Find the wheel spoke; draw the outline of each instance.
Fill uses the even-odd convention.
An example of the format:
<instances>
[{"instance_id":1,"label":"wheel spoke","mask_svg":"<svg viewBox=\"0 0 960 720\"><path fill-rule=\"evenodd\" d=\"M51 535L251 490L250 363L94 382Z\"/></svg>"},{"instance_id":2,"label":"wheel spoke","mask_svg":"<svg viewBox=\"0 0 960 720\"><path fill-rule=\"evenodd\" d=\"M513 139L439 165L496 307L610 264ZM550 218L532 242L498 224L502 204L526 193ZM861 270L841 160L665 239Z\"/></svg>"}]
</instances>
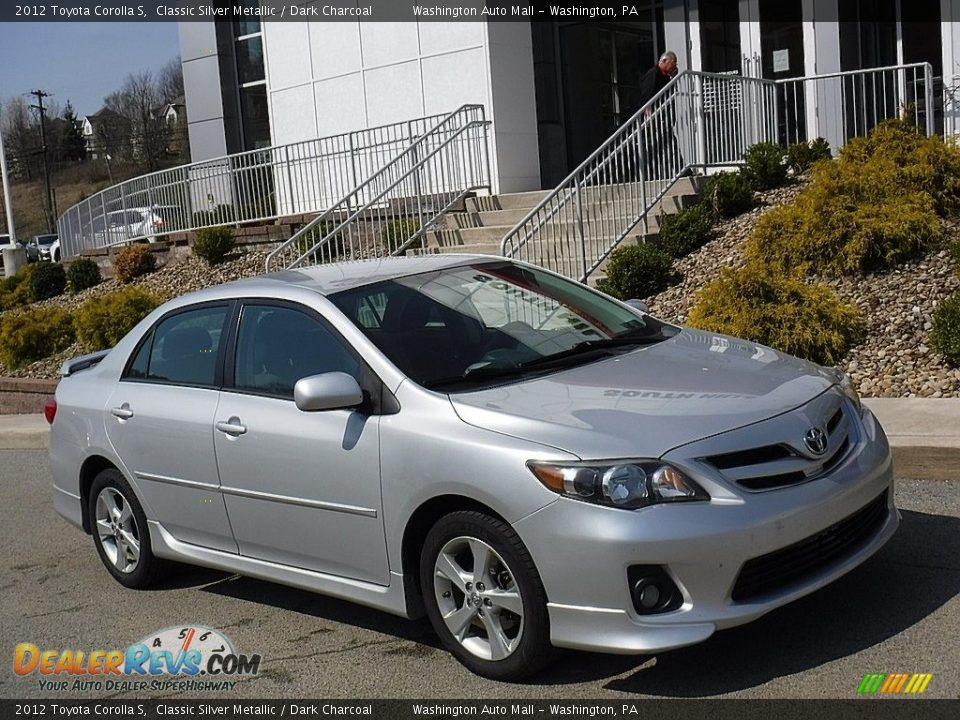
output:
<instances>
[{"instance_id":1,"label":"wheel spoke","mask_svg":"<svg viewBox=\"0 0 960 720\"><path fill-rule=\"evenodd\" d=\"M127 550L122 540L121 539L117 539L115 544L116 554L114 562L115 566L121 571L125 571L129 563L127 556Z\"/></svg>"},{"instance_id":2,"label":"wheel spoke","mask_svg":"<svg viewBox=\"0 0 960 720\"><path fill-rule=\"evenodd\" d=\"M122 524L126 525L133 517L132 510L130 504L124 499L123 507L121 511L119 516L119 520Z\"/></svg>"},{"instance_id":3,"label":"wheel spoke","mask_svg":"<svg viewBox=\"0 0 960 720\"><path fill-rule=\"evenodd\" d=\"M491 655L491 659L496 661L505 657L511 652L510 643L503 632L501 624L497 616L490 613L485 613L482 619L485 628L487 632Z\"/></svg>"},{"instance_id":4,"label":"wheel spoke","mask_svg":"<svg viewBox=\"0 0 960 720\"><path fill-rule=\"evenodd\" d=\"M110 536L112 537L113 533L112 527L109 521L105 519L97 519L97 528L101 539Z\"/></svg>"},{"instance_id":5,"label":"wheel spoke","mask_svg":"<svg viewBox=\"0 0 960 720\"><path fill-rule=\"evenodd\" d=\"M522 601L518 592L507 590L494 590L484 593L484 597L489 599L494 607L507 610L517 615L522 617L523 613Z\"/></svg>"},{"instance_id":6,"label":"wheel spoke","mask_svg":"<svg viewBox=\"0 0 960 720\"><path fill-rule=\"evenodd\" d=\"M474 583L481 582L487 582L491 560L491 553L489 547L484 543L475 539L471 539L469 544L473 558L473 579Z\"/></svg>"},{"instance_id":7,"label":"wheel spoke","mask_svg":"<svg viewBox=\"0 0 960 720\"><path fill-rule=\"evenodd\" d=\"M129 553L131 562L135 563L138 562L140 554L140 545L139 540L133 536L133 534L126 530L121 530L120 535L122 541Z\"/></svg>"},{"instance_id":8,"label":"wheel spoke","mask_svg":"<svg viewBox=\"0 0 960 720\"><path fill-rule=\"evenodd\" d=\"M467 630L476 614L476 610L465 603L459 608L454 610L443 616L443 619L450 631L459 642L463 641Z\"/></svg>"},{"instance_id":9,"label":"wheel spoke","mask_svg":"<svg viewBox=\"0 0 960 720\"><path fill-rule=\"evenodd\" d=\"M450 555L445 552L441 552L437 558L435 571L436 575L445 578L451 582L462 592L466 593L466 584L470 578L469 574L461 568Z\"/></svg>"}]
</instances>

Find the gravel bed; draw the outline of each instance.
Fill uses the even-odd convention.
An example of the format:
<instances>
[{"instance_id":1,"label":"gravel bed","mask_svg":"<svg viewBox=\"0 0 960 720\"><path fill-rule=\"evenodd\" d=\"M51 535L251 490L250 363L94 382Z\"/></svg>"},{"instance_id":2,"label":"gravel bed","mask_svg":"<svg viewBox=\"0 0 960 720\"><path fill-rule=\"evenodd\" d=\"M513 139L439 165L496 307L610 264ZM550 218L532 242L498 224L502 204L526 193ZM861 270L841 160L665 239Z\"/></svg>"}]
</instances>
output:
<instances>
[{"instance_id":1,"label":"gravel bed","mask_svg":"<svg viewBox=\"0 0 960 720\"><path fill-rule=\"evenodd\" d=\"M929 348L929 338L933 312L937 305L960 288L960 283L947 250L937 250L894 271L865 276L821 280L835 289L843 300L859 307L866 322L867 335L865 341L848 352L837 367L849 373L864 397L960 397L960 369L947 366L943 358ZM695 301L697 291L716 277L720 267L741 267L744 263L744 242L759 218L775 205L791 201L802 186L796 184L759 195L760 203L754 210L719 225L717 238L695 252L676 261L675 267L683 276L682 282L646 300L653 315L682 325ZM945 229L950 236L957 236L957 226L948 224Z\"/></svg>"}]
</instances>

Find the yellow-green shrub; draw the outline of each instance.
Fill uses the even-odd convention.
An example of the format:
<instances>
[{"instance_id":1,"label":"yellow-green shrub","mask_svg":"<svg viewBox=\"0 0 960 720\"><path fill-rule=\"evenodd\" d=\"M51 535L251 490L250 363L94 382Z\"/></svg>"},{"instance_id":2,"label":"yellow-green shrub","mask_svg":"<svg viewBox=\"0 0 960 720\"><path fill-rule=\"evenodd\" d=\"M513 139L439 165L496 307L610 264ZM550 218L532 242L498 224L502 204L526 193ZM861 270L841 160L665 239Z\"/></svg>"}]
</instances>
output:
<instances>
[{"instance_id":1,"label":"yellow-green shrub","mask_svg":"<svg viewBox=\"0 0 960 720\"><path fill-rule=\"evenodd\" d=\"M122 283L129 283L137 277L154 271L156 264L156 260L147 244L138 243L130 245L121 249L113 259L113 265L116 278Z\"/></svg>"},{"instance_id":2,"label":"yellow-green shrub","mask_svg":"<svg viewBox=\"0 0 960 720\"><path fill-rule=\"evenodd\" d=\"M835 277L895 267L925 250L939 240L941 230L932 199L924 193L909 193L858 202L843 194L829 194L816 187L813 192L801 194L794 203L773 209L758 221L747 243L748 257L778 268Z\"/></svg>"},{"instance_id":3,"label":"yellow-green shrub","mask_svg":"<svg viewBox=\"0 0 960 720\"><path fill-rule=\"evenodd\" d=\"M863 337L863 324L859 311L853 306L842 303L832 289L824 285L807 283L796 277L784 275L755 264L736 270L726 268L720 271L719 278L701 290L687 321L691 326L705 330L745 338L818 363L829 364L837 362L851 346Z\"/></svg>"},{"instance_id":4,"label":"yellow-green shrub","mask_svg":"<svg viewBox=\"0 0 960 720\"><path fill-rule=\"evenodd\" d=\"M159 305L160 301L156 296L135 288L127 288L119 291L86 301L76 312L74 319L77 339L86 350L93 351L113 347L144 317Z\"/></svg>"},{"instance_id":5,"label":"yellow-green shrub","mask_svg":"<svg viewBox=\"0 0 960 720\"><path fill-rule=\"evenodd\" d=\"M75 333L70 313L62 308L38 308L29 310L5 313L0 319L0 360L9 367L19 367L55 354L69 347L74 341Z\"/></svg>"},{"instance_id":6,"label":"yellow-green shrub","mask_svg":"<svg viewBox=\"0 0 960 720\"><path fill-rule=\"evenodd\" d=\"M25 265L14 275L0 280L0 310L7 310L34 302L32 292L32 278L36 265Z\"/></svg>"}]
</instances>

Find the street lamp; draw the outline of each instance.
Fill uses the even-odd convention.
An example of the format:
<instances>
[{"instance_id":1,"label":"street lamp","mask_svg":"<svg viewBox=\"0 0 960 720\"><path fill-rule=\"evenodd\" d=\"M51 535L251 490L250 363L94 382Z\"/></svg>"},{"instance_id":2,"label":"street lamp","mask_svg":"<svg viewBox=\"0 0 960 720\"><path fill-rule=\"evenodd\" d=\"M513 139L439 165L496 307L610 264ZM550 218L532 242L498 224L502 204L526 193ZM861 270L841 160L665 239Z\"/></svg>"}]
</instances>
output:
<instances>
[{"instance_id":1,"label":"street lamp","mask_svg":"<svg viewBox=\"0 0 960 720\"><path fill-rule=\"evenodd\" d=\"M17 245L16 240L15 227L12 210L12 202L7 165L3 140L2 124L0 124L0 175L2 175L2 182L9 239L9 245L2 250L4 274L8 277L14 274L26 261L26 250Z\"/></svg>"}]
</instances>

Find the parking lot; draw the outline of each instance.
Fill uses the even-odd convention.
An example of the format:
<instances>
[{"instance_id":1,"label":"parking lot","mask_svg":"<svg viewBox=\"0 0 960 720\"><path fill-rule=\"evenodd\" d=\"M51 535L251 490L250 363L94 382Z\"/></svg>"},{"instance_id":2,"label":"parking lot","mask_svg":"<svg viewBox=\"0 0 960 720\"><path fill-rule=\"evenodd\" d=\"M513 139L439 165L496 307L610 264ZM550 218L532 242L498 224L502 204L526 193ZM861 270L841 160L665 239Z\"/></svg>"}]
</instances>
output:
<instances>
[{"instance_id":1,"label":"parking lot","mask_svg":"<svg viewBox=\"0 0 960 720\"><path fill-rule=\"evenodd\" d=\"M46 453L39 451L0 451L0 623L4 661L0 679L0 697L54 697L40 690L36 676L19 678L10 664L15 644L30 641L42 649L108 650L123 647L166 627L196 624L222 630L241 652L262 654L261 672L220 697L453 698L592 698L651 697L852 698L864 673L934 673L924 697L960 697L960 598L960 482L900 481L896 494L904 518L900 532L876 557L832 586L748 625L720 633L701 645L648 657L612 657L569 652L560 655L552 668L522 684L496 684L471 675L442 650L426 621L411 622L318 595L206 570L181 567L162 587L146 592L127 591L108 577L95 553L91 539L57 517L51 507Z\"/></svg>"}]
</instances>

